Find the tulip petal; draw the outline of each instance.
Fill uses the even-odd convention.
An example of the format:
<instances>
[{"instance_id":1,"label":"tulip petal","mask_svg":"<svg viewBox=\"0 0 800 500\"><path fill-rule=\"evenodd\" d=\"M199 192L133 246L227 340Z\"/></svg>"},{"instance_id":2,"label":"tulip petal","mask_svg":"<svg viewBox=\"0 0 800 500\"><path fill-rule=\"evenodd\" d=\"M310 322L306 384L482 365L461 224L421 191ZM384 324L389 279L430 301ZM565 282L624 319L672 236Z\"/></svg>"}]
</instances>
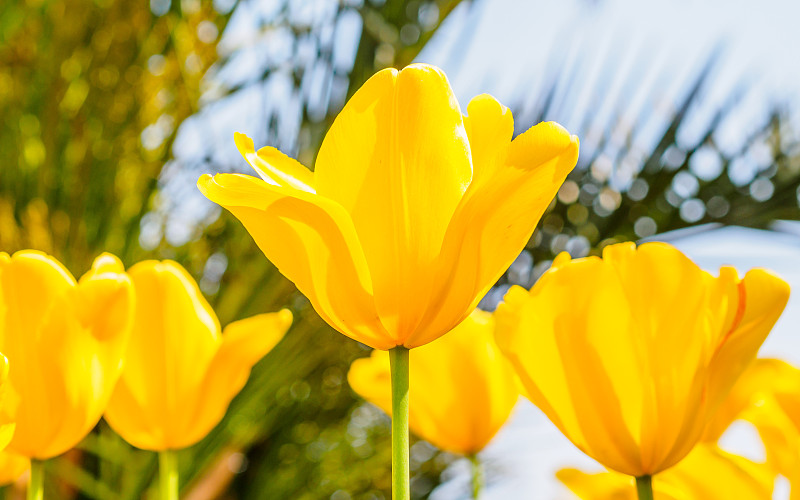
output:
<instances>
[{"instance_id":1,"label":"tulip petal","mask_svg":"<svg viewBox=\"0 0 800 500\"><path fill-rule=\"evenodd\" d=\"M285 155L275 148L271 147L264 147L255 152L253 141L247 136L238 132L234 134L235 143L241 154L260 176L266 182L273 185L291 188L311 193L315 193L313 172L295 160Z\"/></svg>"},{"instance_id":2,"label":"tulip petal","mask_svg":"<svg viewBox=\"0 0 800 500\"><path fill-rule=\"evenodd\" d=\"M182 415L184 421L183 432L175 436L171 441L171 448L181 448L189 446L199 441L221 421L231 401L244 386L248 379L252 367L280 341L293 322L290 310L284 309L279 312L259 315L231 323L225 328L219 348L210 364L202 382L194 393L195 404L193 409L186 408Z\"/></svg>"},{"instance_id":3,"label":"tulip petal","mask_svg":"<svg viewBox=\"0 0 800 500\"><path fill-rule=\"evenodd\" d=\"M524 248L543 213L576 163L578 155L578 140L557 124L550 122L537 124L501 149L499 142L505 135L497 132L508 127L509 115L501 105L493 105L486 96L469 109L477 113L470 121L470 139L480 146L475 157L486 164L474 164L479 182L468 191L453 218L444 241L436 283L441 283L425 321L429 326L422 332L407 341L406 346L412 347L429 342L455 321L459 321L496 282ZM485 150L494 147L499 156L494 158Z\"/></svg>"},{"instance_id":4,"label":"tulip petal","mask_svg":"<svg viewBox=\"0 0 800 500\"><path fill-rule=\"evenodd\" d=\"M722 341L718 348L710 369L712 377L709 383L710 407L716 409L727 395L738 378L753 360L757 352L783 311L788 301L790 289L787 283L769 271L762 269L753 269L745 275L739 286L744 298L744 309L738 322Z\"/></svg>"},{"instance_id":5,"label":"tulip petal","mask_svg":"<svg viewBox=\"0 0 800 500\"><path fill-rule=\"evenodd\" d=\"M194 401L195 395L215 354L220 334L220 327L217 317L199 289L195 281L184 268L174 261L141 261L127 271L135 290L137 312L131 339L127 349L125 369L106 410L105 418L113 429L134 446L149 449L159 449L176 436L181 435L185 429L179 418Z\"/></svg>"},{"instance_id":6,"label":"tulip petal","mask_svg":"<svg viewBox=\"0 0 800 500\"><path fill-rule=\"evenodd\" d=\"M316 162L315 177L318 193L339 202L351 216L369 266L377 309L383 323L399 345L416 330L428 304L428 298L435 275L433 271L447 227L472 177L470 151L460 109L444 73L431 66L414 64L399 72L391 68L377 73L360 88L337 117L323 142Z\"/></svg>"},{"instance_id":7,"label":"tulip petal","mask_svg":"<svg viewBox=\"0 0 800 500\"><path fill-rule=\"evenodd\" d=\"M122 357L128 338L133 310L132 287L126 275L112 272L97 272L96 268L90 277L65 290L53 300L52 306L44 316L37 345L28 347L37 354L37 361L20 369L18 379L12 371L15 398L19 401L16 417L17 428L10 446L11 450L31 458L46 459L60 454L75 446L99 422L120 372ZM37 393L27 392L39 388ZM25 379L25 384L16 381Z\"/></svg>"},{"instance_id":8,"label":"tulip petal","mask_svg":"<svg viewBox=\"0 0 800 500\"><path fill-rule=\"evenodd\" d=\"M369 270L351 220L342 207L327 198L273 186L253 177L233 174L200 177L198 187L208 198L224 207L240 220L269 260L286 276L292 280L298 288L311 302L318 314L341 333L375 348L386 349L394 346L378 318L373 297Z\"/></svg>"}]
</instances>

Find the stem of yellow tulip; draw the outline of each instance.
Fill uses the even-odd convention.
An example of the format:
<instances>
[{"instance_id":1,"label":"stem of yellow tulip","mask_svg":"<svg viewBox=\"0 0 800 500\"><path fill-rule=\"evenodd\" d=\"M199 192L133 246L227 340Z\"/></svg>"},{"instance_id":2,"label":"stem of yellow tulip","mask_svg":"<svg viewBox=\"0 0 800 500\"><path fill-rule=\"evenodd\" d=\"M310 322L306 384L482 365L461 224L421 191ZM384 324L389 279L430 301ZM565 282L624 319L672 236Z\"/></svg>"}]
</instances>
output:
<instances>
[{"instance_id":1,"label":"stem of yellow tulip","mask_svg":"<svg viewBox=\"0 0 800 500\"><path fill-rule=\"evenodd\" d=\"M472 482L472 496L473 500L479 500L484 484L483 470L482 465L476 454L468 456L471 464Z\"/></svg>"},{"instance_id":2,"label":"stem of yellow tulip","mask_svg":"<svg viewBox=\"0 0 800 500\"><path fill-rule=\"evenodd\" d=\"M159 474L160 496L160 500L179 500L179 492L177 455L174 450L164 450L159 452Z\"/></svg>"},{"instance_id":3,"label":"stem of yellow tulip","mask_svg":"<svg viewBox=\"0 0 800 500\"><path fill-rule=\"evenodd\" d=\"M409 350L401 345L389 350L391 375L392 395L392 500L410 500L409 434Z\"/></svg>"},{"instance_id":4,"label":"stem of yellow tulip","mask_svg":"<svg viewBox=\"0 0 800 500\"><path fill-rule=\"evenodd\" d=\"M654 498L652 484L652 476L648 475L636 477L636 486L639 500L653 500Z\"/></svg>"},{"instance_id":5,"label":"stem of yellow tulip","mask_svg":"<svg viewBox=\"0 0 800 500\"><path fill-rule=\"evenodd\" d=\"M27 492L27 500L43 500L43 486L44 472L43 470L44 462L40 460L32 459L30 467L30 477Z\"/></svg>"}]
</instances>

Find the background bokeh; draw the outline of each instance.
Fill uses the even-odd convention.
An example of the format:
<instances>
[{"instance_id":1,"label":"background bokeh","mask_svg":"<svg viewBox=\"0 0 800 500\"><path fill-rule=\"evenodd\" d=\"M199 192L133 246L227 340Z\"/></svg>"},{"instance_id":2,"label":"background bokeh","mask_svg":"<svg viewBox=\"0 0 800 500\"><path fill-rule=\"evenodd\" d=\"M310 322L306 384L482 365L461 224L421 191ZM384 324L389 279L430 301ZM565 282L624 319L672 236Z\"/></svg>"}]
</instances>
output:
<instances>
[{"instance_id":1,"label":"background bokeh","mask_svg":"<svg viewBox=\"0 0 800 500\"><path fill-rule=\"evenodd\" d=\"M492 310L509 284L531 285L561 250L578 257L597 253L608 243L654 237L691 226L707 235L703 249L719 243L728 249L766 234L762 249L785 243L797 250L797 224L800 214L800 65L795 64L800 38L793 24L800 14L795 2L770 0L756 6L743 2L637 2L633 0L569 0L561 2L498 0L214 0L4 0L0 12L0 251L36 248L56 256L75 274L83 273L100 251L114 252L128 265L147 257L179 260L197 279L224 324L251 314L291 307L297 319L287 338L254 369L252 377L217 430L180 456L182 494L191 499L389 499L389 420L378 409L359 400L346 384L348 363L369 351L325 326L290 282L267 261L238 222L199 195L194 184L201 172L248 171L232 142L234 130L249 134L257 145L274 145L310 167L325 131L348 97L376 70L422 60L444 68L462 104L481 91L494 94L514 111L517 133L542 120L556 120L581 137L581 158L526 249L481 305ZM100 499L153 497L156 455L129 447L102 422L78 449L48 464L51 489L66 498ZM412 488L415 498L467 498L459 461L421 441L412 442ZM733 225L772 230L717 238L714 226ZM538 429L536 411L525 406L514 426ZM489 493L504 474L488 465ZM537 429L529 442L554 447ZM538 466L517 449L521 469ZM546 485L530 498L551 498Z\"/></svg>"}]
</instances>

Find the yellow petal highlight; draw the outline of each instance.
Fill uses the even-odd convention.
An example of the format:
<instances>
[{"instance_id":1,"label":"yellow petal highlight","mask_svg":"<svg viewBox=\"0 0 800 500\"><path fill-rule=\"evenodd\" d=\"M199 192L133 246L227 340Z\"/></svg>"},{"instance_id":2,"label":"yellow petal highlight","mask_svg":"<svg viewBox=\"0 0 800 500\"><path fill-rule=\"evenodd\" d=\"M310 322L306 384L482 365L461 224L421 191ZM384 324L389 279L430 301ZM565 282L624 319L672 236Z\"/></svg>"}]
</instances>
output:
<instances>
[{"instance_id":1,"label":"yellow petal highlight","mask_svg":"<svg viewBox=\"0 0 800 500\"><path fill-rule=\"evenodd\" d=\"M660 500L726 500L730 499L745 500L768 500L772 498L774 475L768 467L763 464L758 464L741 457L727 453L712 445L701 445L696 448L677 466L654 477L653 481L654 497ZM637 496L633 478L615 472L587 473L574 469L563 469L557 473L558 479L568 487L581 500L636 500Z\"/></svg>"},{"instance_id":2,"label":"yellow petal highlight","mask_svg":"<svg viewBox=\"0 0 800 500\"><path fill-rule=\"evenodd\" d=\"M182 449L199 441L221 420L232 398L241 390L249 375L251 367L277 343L291 324L291 313L286 311L258 316L229 325L225 335L221 335L218 319L191 276L178 263L171 261L143 261L128 270L136 296L136 308L131 339L127 351L123 372L105 411L105 417L110 426L128 442L140 448L152 450Z\"/></svg>"},{"instance_id":3,"label":"yellow petal highlight","mask_svg":"<svg viewBox=\"0 0 800 500\"><path fill-rule=\"evenodd\" d=\"M488 312L475 310L472 315L445 336L422 347L412 350L410 354L410 427L415 434L443 450L466 455L477 453L485 447L507 420L519 397L519 388L512 368L499 351L493 340L494 319ZM348 381L356 393L391 414L391 385L388 353L375 350L370 357L355 360L348 374Z\"/></svg>"},{"instance_id":4,"label":"yellow petal highlight","mask_svg":"<svg viewBox=\"0 0 800 500\"><path fill-rule=\"evenodd\" d=\"M90 271L78 283L55 259L39 252L25 251L0 259L0 351L7 355L12 364L6 396L2 406L2 421L17 421L16 429L8 450L29 458L46 459L60 454L76 445L98 422L120 373L123 352L130 333L133 305L132 286L127 276L118 272L121 265L116 258L107 254L98 258Z\"/></svg>"},{"instance_id":5,"label":"yellow petal highlight","mask_svg":"<svg viewBox=\"0 0 800 500\"><path fill-rule=\"evenodd\" d=\"M238 133L235 137L238 148L263 179L233 175L202 176L197 185L208 198L228 209L243 223L267 257L306 295L322 318L340 332L374 348L386 350L398 345L413 348L433 341L460 323L524 248L537 222L577 160L578 140L555 123L538 124L512 141L513 121L510 111L489 95L478 96L470 104L465 118L442 70L426 64L414 64L400 71L388 69L378 72L356 92L333 123L317 156L314 173L270 147L256 151L250 139Z\"/></svg>"},{"instance_id":6,"label":"yellow petal highlight","mask_svg":"<svg viewBox=\"0 0 800 500\"><path fill-rule=\"evenodd\" d=\"M594 257L572 260L562 256L528 293L519 287L511 289L495 314L498 324L496 333L498 344L514 365L527 394L577 447L610 469L633 476L652 475L673 466L691 451L742 370L749 364L788 300L788 285L767 271L751 270L741 282L731 268L723 268L717 278L701 270L675 248L663 243L648 243L636 248L632 243L606 246L602 259Z\"/></svg>"},{"instance_id":7,"label":"yellow petal highlight","mask_svg":"<svg viewBox=\"0 0 800 500\"><path fill-rule=\"evenodd\" d=\"M437 68L425 65L412 65L399 72L391 68L377 73L354 95L334 122L320 149L315 172L319 193L337 201L350 213L367 259L372 277L377 309L387 330L395 335L399 342L416 330L428 304L427 297L433 277L432 271L450 220L472 177L469 145L463 125L461 111L444 74Z\"/></svg>"},{"instance_id":8,"label":"yellow petal highlight","mask_svg":"<svg viewBox=\"0 0 800 500\"><path fill-rule=\"evenodd\" d=\"M291 188L311 193L315 193L313 172L295 160L290 158L271 146L262 148L256 153L252 139L241 133L235 133L234 137L236 145L242 155L260 176L266 182L273 185Z\"/></svg>"}]
</instances>

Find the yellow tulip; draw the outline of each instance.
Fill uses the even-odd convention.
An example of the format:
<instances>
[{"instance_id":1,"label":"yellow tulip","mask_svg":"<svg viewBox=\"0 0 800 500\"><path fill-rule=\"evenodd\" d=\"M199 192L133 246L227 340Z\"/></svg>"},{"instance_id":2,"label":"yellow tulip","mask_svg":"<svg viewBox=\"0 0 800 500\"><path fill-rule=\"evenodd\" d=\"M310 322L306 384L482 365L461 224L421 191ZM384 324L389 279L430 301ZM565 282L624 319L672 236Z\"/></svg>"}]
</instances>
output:
<instances>
[{"instance_id":1,"label":"yellow tulip","mask_svg":"<svg viewBox=\"0 0 800 500\"><path fill-rule=\"evenodd\" d=\"M137 303L131 340L128 347L124 369L106 410L105 417L110 426L129 443L140 448L157 451L181 449L198 442L221 420L231 400L242 388L248 379L252 366L276 345L291 324L292 314L288 310L256 316L229 324L222 333L218 319L191 276L175 261L143 261L130 268L128 274L133 284Z\"/></svg>"},{"instance_id":2,"label":"yellow tulip","mask_svg":"<svg viewBox=\"0 0 800 500\"><path fill-rule=\"evenodd\" d=\"M2 411L3 421L16 421L16 430L8 449L26 457L42 460L61 454L80 442L100 419L121 370L123 355L130 331L133 306L132 286L118 259L108 254L97 257L90 271L76 283L72 275L54 258L36 251L20 251L11 256L0 252L0 351L8 356L11 367L7 392Z\"/></svg>"},{"instance_id":3,"label":"yellow tulip","mask_svg":"<svg viewBox=\"0 0 800 500\"><path fill-rule=\"evenodd\" d=\"M446 336L410 352L410 428L418 436L443 450L468 456L474 455L485 447L507 420L519 397L519 387L512 367L499 351L493 339L494 320L490 313L476 309L471 315ZM353 390L391 415L391 394L389 356L387 352L375 350L370 357L354 361L348 374L348 380Z\"/></svg>"},{"instance_id":4,"label":"yellow tulip","mask_svg":"<svg viewBox=\"0 0 800 500\"><path fill-rule=\"evenodd\" d=\"M654 497L659 500L771 500L775 476L770 469L763 464L758 464L742 457L727 453L712 445L699 445L677 466L656 476L653 481ZM637 496L633 480L628 476L614 472L588 473L573 469L563 469L557 473L557 478L582 500L636 500Z\"/></svg>"},{"instance_id":5,"label":"yellow tulip","mask_svg":"<svg viewBox=\"0 0 800 500\"><path fill-rule=\"evenodd\" d=\"M731 422L739 419L753 423L764 443L768 462L781 474L790 479L792 485L791 496L793 500L800 499L800 369L780 360L772 359L758 359L742 376L717 414L714 423L706 433L706 440L717 440Z\"/></svg>"},{"instance_id":6,"label":"yellow tulip","mask_svg":"<svg viewBox=\"0 0 800 500\"><path fill-rule=\"evenodd\" d=\"M318 314L338 331L376 349L388 350L396 346L415 347L431 342L460 323L524 248L541 216L578 158L578 140L556 123L539 123L513 140L512 113L488 94L473 98L464 117L442 70L416 63L400 71L386 68L369 79L346 105L323 140L313 172L270 146L255 151L252 140L238 133L235 138L239 150L261 178L234 174L205 175L198 180L199 189L211 200L230 210L244 225L266 256L307 296Z\"/></svg>"},{"instance_id":7,"label":"yellow tulip","mask_svg":"<svg viewBox=\"0 0 800 500\"><path fill-rule=\"evenodd\" d=\"M674 247L661 243L645 243L637 249L632 242L605 247L602 259L595 257L572 260L563 253L529 292L519 287L511 288L496 313L498 344L514 365L527 395L580 450L612 470L643 478L673 466L691 451L733 384L753 358L785 306L789 293L788 284L762 268L749 271L741 281L732 267L721 267L718 278L700 269Z\"/></svg>"}]
</instances>

